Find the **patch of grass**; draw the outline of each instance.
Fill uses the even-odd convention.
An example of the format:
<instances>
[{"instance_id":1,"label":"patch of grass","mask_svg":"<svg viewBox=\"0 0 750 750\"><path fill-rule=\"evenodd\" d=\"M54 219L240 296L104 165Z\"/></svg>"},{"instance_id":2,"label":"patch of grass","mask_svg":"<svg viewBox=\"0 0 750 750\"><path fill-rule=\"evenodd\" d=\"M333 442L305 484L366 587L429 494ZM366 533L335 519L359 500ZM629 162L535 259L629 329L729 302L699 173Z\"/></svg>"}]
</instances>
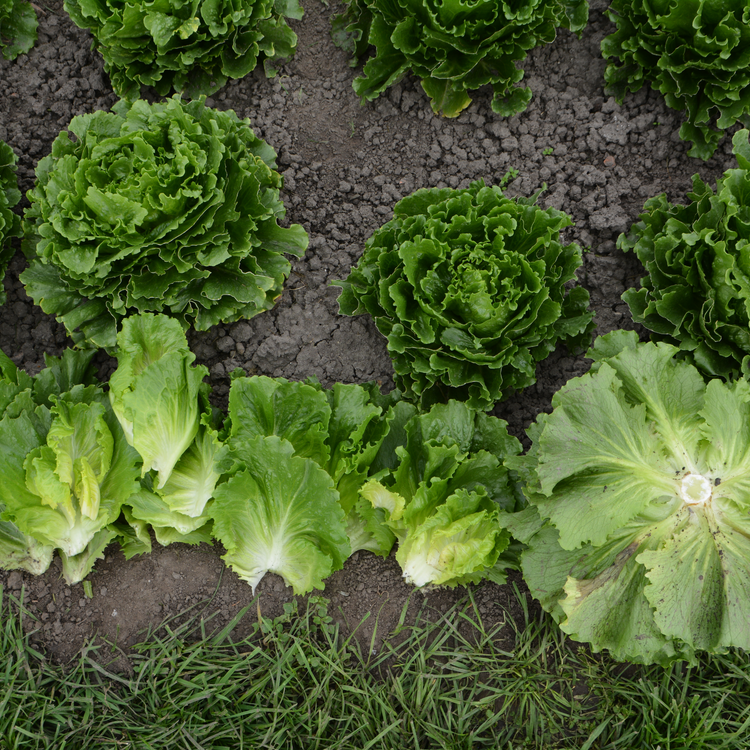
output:
<instances>
[{"instance_id":1,"label":"patch of grass","mask_svg":"<svg viewBox=\"0 0 750 750\"><path fill-rule=\"evenodd\" d=\"M750 743L750 660L740 652L702 660L698 667L626 667L567 642L546 616L529 611L524 595L518 594L525 618L519 626L509 617L491 633L484 629L471 594L446 613L422 612L413 625L406 624L406 608L398 627L375 655L376 633L363 647L354 635L344 636L331 620L325 599L311 597L299 608L291 603L282 617L270 621L246 608L218 634L198 616L167 621L129 654L104 644L86 646L71 665L55 666L33 647L22 625L23 602L0 590L0 748L11 750L46 748L61 750L121 748L207 750L279 749L358 750L445 748L450 750L599 749L697 750L747 747ZM242 616L258 616L253 635L234 644L229 637ZM511 651L501 648L514 640Z\"/></svg>"}]
</instances>

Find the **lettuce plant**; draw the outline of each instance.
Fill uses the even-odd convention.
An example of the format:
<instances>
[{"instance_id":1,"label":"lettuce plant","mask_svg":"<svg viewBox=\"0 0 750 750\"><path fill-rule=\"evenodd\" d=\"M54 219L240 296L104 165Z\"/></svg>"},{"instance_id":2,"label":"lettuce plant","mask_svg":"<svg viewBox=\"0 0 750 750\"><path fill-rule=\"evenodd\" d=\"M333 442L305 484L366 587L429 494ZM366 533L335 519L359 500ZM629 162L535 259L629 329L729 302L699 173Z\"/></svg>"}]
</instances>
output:
<instances>
[{"instance_id":1,"label":"lettuce plant","mask_svg":"<svg viewBox=\"0 0 750 750\"><path fill-rule=\"evenodd\" d=\"M486 84L493 85L492 109L505 117L525 109L532 96L531 89L514 86L523 78L523 71L516 67L516 62L524 59L529 50L554 40L559 25L579 33L588 21L588 0L520 0L511 4L494 0L418 0L414 2L383 0L347 0L347 10L333 20L333 37L337 44L353 55L352 65L358 64L370 45L376 46L375 55L364 66L364 76L356 79L353 86L357 94L365 100L373 100L410 70L418 76L435 112L453 118L471 103L467 92Z\"/></svg>"},{"instance_id":2,"label":"lettuce plant","mask_svg":"<svg viewBox=\"0 0 750 750\"><path fill-rule=\"evenodd\" d=\"M595 360L591 372L566 384L553 398L553 413L540 415L528 432L534 443L528 454L514 463L525 479L529 508L503 520L516 538L528 545L522 556L522 567L528 587L573 639L590 643L594 650L608 649L616 659L665 665L679 659L693 659L695 650L719 653L732 646L750 650L750 407L750 384L743 379L728 385L716 378L707 383L696 368L675 358L679 350L667 344L639 343L636 333L617 331L598 339L588 356Z\"/></svg>"},{"instance_id":3,"label":"lettuce plant","mask_svg":"<svg viewBox=\"0 0 750 750\"><path fill-rule=\"evenodd\" d=\"M20 54L28 52L33 46L37 38L37 29L38 23L35 11L30 2L23 0L0 0L0 49L5 60L13 60Z\"/></svg>"},{"instance_id":4,"label":"lettuce plant","mask_svg":"<svg viewBox=\"0 0 750 750\"><path fill-rule=\"evenodd\" d=\"M16 171L16 156L12 149L5 143L0 140L0 304L5 304L6 296L2 281L9 262L13 255L13 251L9 243L9 239L20 235L20 218L11 209L17 205L21 197L20 192L17 188Z\"/></svg>"},{"instance_id":5,"label":"lettuce plant","mask_svg":"<svg viewBox=\"0 0 750 750\"><path fill-rule=\"evenodd\" d=\"M668 106L686 112L686 119L680 130L680 137L693 143L688 155L707 160L714 152L724 130L739 122L750 128L750 6L746 0L728 0L719 3L708 0L612 0L608 14L618 30L603 40L601 46L604 58L618 58L605 71L606 91L622 101L627 93L637 91L647 82L662 93Z\"/></svg>"},{"instance_id":6,"label":"lettuce plant","mask_svg":"<svg viewBox=\"0 0 750 750\"><path fill-rule=\"evenodd\" d=\"M639 222L633 226L630 233L619 238L618 245L625 251L634 250L648 273L641 281L641 290L630 289L622 296L630 307L634 319L651 330L653 339L677 345L686 358L709 376L728 378L750 373L750 147L747 129L736 133L733 140L738 168L729 170L717 181L716 193L695 175L688 205L671 205L663 194L647 201Z\"/></svg>"},{"instance_id":7,"label":"lettuce plant","mask_svg":"<svg viewBox=\"0 0 750 750\"><path fill-rule=\"evenodd\" d=\"M310 379L305 383L256 376L234 378L230 389L227 451L220 464L221 471L231 473L246 450L245 445L258 436L276 436L292 444L296 456L313 459L332 479L343 511L352 554L362 549L386 556L394 544L395 536L384 523L383 513L361 498L358 492L369 476L386 467L387 456L393 449L392 444L403 440L403 425L415 412L414 406L398 401L398 392L383 397L374 383L362 385L336 383L331 390L323 389L318 380Z\"/></svg>"},{"instance_id":8,"label":"lettuce plant","mask_svg":"<svg viewBox=\"0 0 750 750\"><path fill-rule=\"evenodd\" d=\"M35 575L43 574L51 563L55 549L52 545L37 541L34 537L24 534L17 525L9 521L0 520L0 569L9 570L22 569ZM19 368L0 350L0 419L4 416L6 411L15 401L19 395L33 386L33 380L29 375ZM4 503L0 499L0 519L6 515Z\"/></svg>"},{"instance_id":9,"label":"lettuce plant","mask_svg":"<svg viewBox=\"0 0 750 750\"><path fill-rule=\"evenodd\" d=\"M205 366L193 364L195 357L178 322L163 315L142 314L125 319L117 338L118 367L110 379L110 401L129 444L135 447L143 460L142 469L143 487L128 500L128 513L135 521L150 524L159 543L210 541L209 505L219 476L213 465L220 446L215 416L208 402L208 386L202 382L209 372Z\"/></svg>"},{"instance_id":10,"label":"lettuce plant","mask_svg":"<svg viewBox=\"0 0 750 750\"><path fill-rule=\"evenodd\" d=\"M118 321L132 312L163 312L202 331L215 324L249 318L274 306L291 266L282 254L303 255L308 237L300 225L283 228L277 222L286 213L278 195L282 180L274 168L275 152L231 111L215 111L196 101L185 104L176 97L159 104L119 102L110 113L100 111L72 119L69 132L62 132L52 145L52 153L38 162L36 186L27 194L31 204L24 217L24 249L31 263L21 277L30 296L47 312L57 316L77 343L114 348Z\"/></svg>"},{"instance_id":11,"label":"lettuce plant","mask_svg":"<svg viewBox=\"0 0 750 750\"><path fill-rule=\"evenodd\" d=\"M102 389L94 384L90 363L93 353L67 350L61 359L46 358L47 367L32 379L25 375L9 373L0 388L4 410L0 422L0 505L4 505L2 520L12 525L0 529L0 538L13 535L19 544L22 537L33 540L28 546L35 572L41 572L51 558L50 549L57 549L62 557L64 578L71 584L83 579L118 532L110 525L119 517L122 504L137 490L138 456L128 445Z\"/></svg>"},{"instance_id":12,"label":"lettuce plant","mask_svg":"<svg viewBox=\"0 0 750 750\"><path fill-rule=\"evenodd\" d=\"M499 187L487 187L479 180L466 189L422 189L395 204L394 218L369 237L362 258L346 280L334 283L344 288L339 300L341 313L351 315L371 313L380 332L387 338L397 385L408 399L420 400L424 405L453 398L468 402L473 408L490 409L496 401L535 382L536 364L551 353L560 340L572 348L588 345L593 323L588 292L581 287L567 288L582 260L579 246L560 244L559 231L572 223L568 215L553 208L544 210L534 205L538 194L528 199L507 199Z\"/></svg>"},{"instance_id":13,"label":"lettuce plant","mask_svg":"<svg viewBox=\"0 0 750 750\"><path fill-rule=\"evenodd\" d=\"M405 425L405 444L394 448L396 460L391 470L367 482L360 491L363 498L385 513L385 523L399 540L396 558L402 567L404 579L415 586L464 584L488 577L499 583L505 582L505 570L513 560L499 558L508 547L511 536L499 524L499 511L514 511L519 498L504 461L520 452L520 443L508 434L506 422L472 410L461 402L452 401L432 407L428 413L413 416Z\"/></svg>"},{"instance_id":14,"label":"lettuce plant","mask_svg":"<svg viewBox=\"0 0 750 750\"><path fill-rule=\"evenodd\" d=\"M132 99L139 97L141 84L152 86L162 96L174 90L193 98L203 95L208 96L224 86L227 80L245 77L262 60L267 75L275 76L274 63L292 55L296 48L297 37L287 24L286 18L301 19L303 11L296 0L192 0L186 3L175 0L102 0L95 2L80 0L65 0L64 8L79 27L90 30L94 38L93 47L101 52L114 90L119 96Z\"/></svg>"}]
</instances>

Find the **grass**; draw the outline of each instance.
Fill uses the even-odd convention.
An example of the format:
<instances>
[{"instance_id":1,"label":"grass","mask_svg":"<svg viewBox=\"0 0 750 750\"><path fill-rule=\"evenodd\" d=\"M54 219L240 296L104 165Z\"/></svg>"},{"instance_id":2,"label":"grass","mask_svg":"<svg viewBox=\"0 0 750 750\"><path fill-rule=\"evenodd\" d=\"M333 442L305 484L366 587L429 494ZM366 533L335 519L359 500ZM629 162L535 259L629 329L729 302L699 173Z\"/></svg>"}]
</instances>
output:
<instances>
[{"instance_id":1,"label":"grass","mask_svg":"<svg viewBox=\"0 0 750 750\"><path fill-rule=\"evenodd\" d=\"M275 749L359 750L445 748L452 750L537 748L695 750L750 747L750 659L740 652L703 659L697 667L625 667L567 642L546 616L532 614L519 593L525 620L519 628L509 617L502 633L485 631L470 596L432 623L423 612L413 625L406 624L406 610L396 631L374 655L375 638L363 647L354 636L345 637L332 623L325 600L311 597L302 612L293 604L276 620L257 619L254 636L232 644L229 637L241 616L256 617L245 608L221 633L211 632L210 622L194 615L168 621L127 655L111 644L88 645L69 666L55 666L33 647L22 625L23 602L0 591L0 749L102 750L112 748L210 750ZM515 643L508 652L500 646L511 641Z\"/></svg>"}]
</instances>

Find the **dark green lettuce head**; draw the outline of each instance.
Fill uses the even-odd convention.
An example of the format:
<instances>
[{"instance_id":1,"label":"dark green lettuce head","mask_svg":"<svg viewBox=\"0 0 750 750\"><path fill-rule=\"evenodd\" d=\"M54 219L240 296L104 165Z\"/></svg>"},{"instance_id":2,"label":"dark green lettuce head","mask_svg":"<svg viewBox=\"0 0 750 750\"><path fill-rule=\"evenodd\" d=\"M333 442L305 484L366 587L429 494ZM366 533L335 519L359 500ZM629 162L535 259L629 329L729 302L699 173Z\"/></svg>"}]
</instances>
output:
<instances>
[{"instance_id":1,"label":"dark green lettuce head","mask_svg":"<svg viewBox=\"0 0 750 750\"><path fill-rule=\"evenodd\" d=\"M365 100L373 100L409 70L422 79L422 86L430 98L433 110L449 117L457 116L471 101L467 92L490 83L494 90L492 110L506 117L524 110L531 98L531 89L514 87L523 77L523 71L516 67L516 61L525 59L528 50L554 40L557 27L563 26L577 32L586 25L588 18L588 0L518 0L512 3L493 0L348 0L347 10L333 20L333 39L352 54L354 66L372 44L377 51L364 67L364 77L356 78L353 85L357 94Z\"/></svg>"},{"instance_id":2,"label":"dark green lettuce head","mask_svg":"<svg viewBox=\"0 0 750 750\"><path fill-rule=\"evenodd\" d=\"M79 27L90 30L94 38L93 47L101 51L114 91L121 97L138 98L141 84L152 86L161 96L176 91L191 97L207 96L221 88L229 78L243 78L262 61L268 76L275 76L274 62L291 56L296 49L297 37L287 24L286 17L300 19L303 12L297 0L130 0L99 0L93 3L82 0L65 0L64 8Z\"/></svg>"},{"instance_id":3,"label":"dark green lettuce head","mask_svg":"<svg viewBox=\"0 0 750 750\"><path fill-rule=\"evenodd\" d=\"M687 118L680 130L680 137L693 143L688 155L707 160L714 152L724 130L739 122L750 128L750 2L743 0L612 0L608 16L618 26L617 31L603 40L601 46L604 58L617 58L620 62L611 62L605 71L606 91L622 101L627 93L637 91L647 82L662 93L668 106L686 112Z\"/></svg>"},{"instance_id":4,"label":"dark green lettuce head","mask_svg":"<svg viewBox=\"0 0 750 750\"><path fill-rule=\"evenodd\" d=\"M507 199L499 187L487 187L479 180L466 189L422 189L396 204L393 219L376 231L367 242L363 256L346 281L334 282L343 288L339 301L342 314L371 313L380 332L387 337L398 387L409 397L426 405L454 398L480 409L490 409L496 401L535 382L536 365L563 340L572 348L587 345L593 325L588 292L581 287L567 288L582 260L579 246L560 244L559 231L572 223L566 214L553 208L544 210L535 205L535 199Z\"/></svg>"},{"instance_id":5,"label":"dark green lettuce head","mask_svg":"<svg viewBox=\"0 0 750 750\"><path fill-rule=\"evenodd\" d=\"M33 46L37 38L37 29L38 23L35 11L31 4L23 0L0 0L0 47L3 57L7 60L13 60L20 54L28 52Z\"/></svg>"},{"instance_id":6,"label":"dark green lettuce head","mask_svg":"<svg viewBox=\"0 0 750 750\"><path fill-rule=\"evenodd\" d=\"M233 113L213 110L196 101L184 104L177 97L158 104L120 102L109 114L102 111L74 118L68 128L54 141L51 154L38 162L36 187L27 194L31 204L24 217L24 249L31 265L21 276L28 294L47 312L57 316L77 343L114 348L118 321L133 312L157 312L174 316L186 327L192 324L199 330L253 316L274 306L291 266L282 253L302 256L308 237L300 225L283 228L276 221L286 213L278 194L283 180L274 169L275 152Z\"/></svg>"},{"instance_id":7,"label":"dark green lettuce head","mask_svg":"<svg viewBox=\"0 0 750 750\"><path fill-rule=\"evenodd\" d=\"M671 205L663 194L647 201L643 213L628 235L621 235L617 244L625 251L634 250L647 271L639 290L630 289L622 296L630 307L634 320L652 330L652 339L676 345L703 373L713 377L733 378L750 371L750 148L747 129L735 133L733 141L738 168L726 171L717 182L716 193L695 175L688 205Z\"/></svg>"},{"instance_id":8,"label":"dark green lettuce head","mask_svg":"<svg viewBox=\"0 0 750 750\"><path fill-rule=\"evenodd\" d=\"M5 303L6 297L2 282L6 270L13 253L9 239L20 235L20 217L11 210L20 200L21 194L17 188L16 171L16 157L12 149L5 143L0 140L0 305Z\"/></svg>"}]
</instances>

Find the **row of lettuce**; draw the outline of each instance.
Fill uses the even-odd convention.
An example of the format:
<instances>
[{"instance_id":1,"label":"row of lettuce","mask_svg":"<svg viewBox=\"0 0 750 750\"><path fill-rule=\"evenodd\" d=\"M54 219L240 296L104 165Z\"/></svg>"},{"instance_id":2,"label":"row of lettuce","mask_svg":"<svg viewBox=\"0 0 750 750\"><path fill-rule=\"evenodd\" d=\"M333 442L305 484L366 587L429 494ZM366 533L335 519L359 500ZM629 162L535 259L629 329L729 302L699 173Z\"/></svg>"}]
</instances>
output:
<instances>
[{"instance_id":1,"label":"row of lettuce","mask_svg":"<svg viewBox=\"0 0 750 750\"><path fill-rule=\"evenodd\" d=\"M355 66L375 47L353 89L364 101L374 99L410 72L419 78L435 112L454 117L471 104L469 92L487 84L493 86L492 110L505 117L524 110L532 97L531 89L517 86L524 76L517 64L534 48L553 41L560 26L580 34L588 21L588 0L522 0L511 4L490 0L479 2L431 0L347 0L344 12L332 20L332 39L351 54ZM192 97L211 95L232 79L242 78L261 63L267 76L274 76L278 65L296 52L297 38L286 19L302 19L303 11L297 0L199 0L190 3L107 0L98 3L64 0L65 10L79 27L90 30L116 94L129 99L138 98L145 84L164 96L173 91ZM605 72L606 92L621 100L647 83L663 94L669 107L687 113L679 135L693 144L689 155L709 159L726 129L738 123L750 128L750 10L745 0L675 2L668 0L612 0L608 14L618 30L601 41L603 57L612 59ZM29 50L36 37L36 15L27 0L0 0L0 48L7 59Z\"/></svg>"},{"instance_id":2,"label":"row of lettuce","mask_svg":"<svg viewBox=\"0 0 750 750\"><path fill-rule=\"evenodd\" d=\"M322 386L315 379L299 382L233 373L227 416L210 406L206 366L196 365L179 322L162 315L143 314L126 318L118 337L118 367L109 381L108 395L94 377L91 362L94 351L67 350L61 358L47 358L47 367L31 378L3 354L0 433L3 517L0 556L1 565L40 574L48 568L55 549L60 552L65 580L74 584L87 575L108 544L118 537L127 558L151 549L151 529L160 544L221 541L227 551L225 559L254 589L267 570L280 574L297 594L308 593L358 549L387 556L397 538L405 578L416 585L468 583L488 575L502 580L505 564L497 561L509 542L497 522L499 510L513 511L521 497L502 460L521 451L519 442L508 435L505 422L453 400L422 413L394 392L384 397L375 384Z\"/></svg>"},{"instance_id":3,"label":"row of lettuce","mask_svg":"<svg viewBox=\"0 0 750 750\"><path fill-rule=\"evenodd\" d=\"M746 379L706 381L696 368L678 358L679 350L667 344L639 343L635 333L618 331L597 339L588 356L595 361L589 373L568 382L554 397L552 414L541 414L528 431L533 444L525 456L503 421L454 400L421 412L394 392L384 397L374 384L321 387L317 381L293 382L239 373L233 378L226 417L209 406L204 366L196 366L179 323L164 316L145 314L126 319L119 335L118 365L106 394L92 376L92 351L67 351L32 379L3 356L0 389L0 510L0 564L42 574L58 549L67 582L81 581L111 542L118 539L127 558L151 550L151 530L159 544L221 541L229 566L254 589L267 571L278 573L299 595L318 587L358 549L386 556L395 542L405 581L417 586L466 584L486 578L503 583L507 570L520 567L531 591L571 637L608 650L618 659L665 664L732 647L750 648L750 389Z\"/></svg>"},{"instance_id":4,"label":"row of lettuce","mask_svg":"<svg viewBox=\"0 0 750 750\"><path fill-rule=\"evenodd\" d=\"M20 234L29 266L20 277L29 296L46 312L56 316L79 347L117 348L117 332L127 315L147 312L165 314L198 331L251 318L276 304L292 266L286 256L302 257L309 239L301 225L281 226L285 213L274 151L231 111L216 111L198 100L185 103L176 96L162 103L120 101L112 110L75 117L39 164L22 222L13 210L19 200L12 149L0 143L0 267L3 271L13 253L7 238ZM560 232L573 223L565 212L536 205L541 191L528 198L508 198L501 185L487 186L478 180L465 189L422 189L396 203L392 219L373 232L358 263L341 285L340 310L347 315L369 314L387 340L399 391L423 408L455 398L483 411L536 381L536 366L562 342L575 352L586 348L594 327L587 290L573 284L583 257L579 245L561 243ZM726 171L714 190L696 177L687 205L669 203L664 195L649 200L639 221L619 241L619 248L636 253L647 271L640 287L624 293L634 319L651 330L655 339L674 344L707 375L731 378L750 372L750 132L739 130L732 138L737 167Z\"/></svg>"}]
</instances>

